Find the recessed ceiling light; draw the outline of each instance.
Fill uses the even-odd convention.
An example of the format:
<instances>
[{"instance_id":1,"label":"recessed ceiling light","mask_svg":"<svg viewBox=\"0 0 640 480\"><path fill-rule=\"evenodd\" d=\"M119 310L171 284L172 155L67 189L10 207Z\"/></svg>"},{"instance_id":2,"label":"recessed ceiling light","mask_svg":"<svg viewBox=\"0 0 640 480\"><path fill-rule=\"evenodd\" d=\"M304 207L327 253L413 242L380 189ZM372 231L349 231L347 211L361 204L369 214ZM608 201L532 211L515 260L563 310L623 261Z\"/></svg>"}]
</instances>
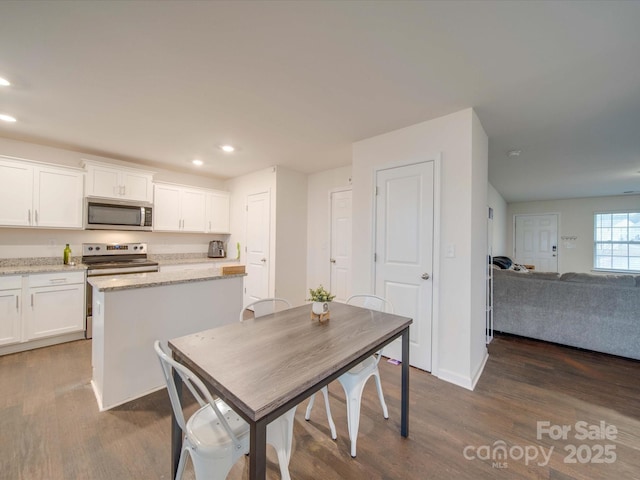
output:
<instances>
[{"instance_id":1,"label":"recessed ceiling light","mask_svg":"<svg viewBox=\"0 0 640 480\"><path fill-rule=\"evenodd\" d=\"M192 159L192 163L197 166L202 166L204 162L203 161L198 159L194 159L193 161Z\"/></svg>"},{"instance_id":2,"label":"recessed ceiling light","mask_svg":"<svg viewBox=\"0 0 640 480\"><path fill-rule=\"evenodd\" d=\"M523 150L511 150L507 152L507 156L511 158L519 157L521 155L522 151Z\"/></svg>"},{"instance_id":3,"label":"recessed ceiling light","mask_svg":"<svg viewBox=\"0 0 640 480\"><path fill-rule=\"evenodd\" d=\"M225 152L230 153L235 151L235 149L233 146L229 145L222 145L220 148Z\"/></svg>"},{"instance_id":4,"label":"recessed ceiling light","mask_svg":"<svg viewBox=\"0 0 640 480\"><path fill-rule=\"evenodd\" d=\"M12 117L12 116L4 114L0 114L0 120L7 122L16 122L16 118Z\"/></svg>"},{"instance_id":5,"label":"recessed ceiling light","mask_svg":"<svg viewBox=\"0 0 640 480\"><path fill-rule=\"evenodd\" d=\"M12 84L9 81L1 77L0 78L0 86L9 86Z\"/></svg>"}]
</instances>

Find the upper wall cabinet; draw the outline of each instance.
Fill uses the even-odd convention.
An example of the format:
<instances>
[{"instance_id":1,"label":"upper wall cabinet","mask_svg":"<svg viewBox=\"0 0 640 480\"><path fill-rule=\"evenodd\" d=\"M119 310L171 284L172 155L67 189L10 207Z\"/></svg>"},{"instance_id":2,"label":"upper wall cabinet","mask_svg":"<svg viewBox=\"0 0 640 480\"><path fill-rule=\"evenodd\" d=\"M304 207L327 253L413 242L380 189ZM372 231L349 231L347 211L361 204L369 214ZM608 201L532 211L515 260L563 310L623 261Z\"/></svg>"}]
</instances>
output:
<instances>
[{"instance_id":1,"label":"upper wall cabinet","mask_svg":"<svg viewBox=\"0 0 640 480\"><path fill-rule=\"evenodd\" d=\"M84 160L84 164L87 172L86 179L86 195L91 196L124 200L151 202L153 201L153 172L93 162Z\"/></svg>"},{"instance_id":2,"label":"upper wall cabinet","mask_svg":"<svg viewBox=\"0 0 640 480\"><path fill-rule=\"evenodd\" d=\"M230 233L230 196L228 192L211 192L207 194L206 215L206 223L207 233Z\"/></svg>"},{"instance_id":3,"label":"upper wall cabinet","mask_svg":"<svg viewBox=\"0 0 640 480\"><path fill-rule=\"evenodd\" d=\"M206 194L204 191L176 185L155 183L154 206L153 212L154 216L154 231L171 231L194 232L200 233L205 231L205 206Z\"/></svg>"},{"instance_id":4,"label":"upper wall cabinet","mask_svg":"<svg viewBox=\"0 0 640 480\"><path fill-rule=\"evenodd\" d=\"M0 225L48 228L82 228L83 190L83 172L76 169L29 162L0 156Z\"/></svg>"},{"instance_id":5,"label":"upper wall cabinet","mask_svg":"<svg viewBox=\"0 0 640 480\"><path fill-rule=\"evenodd\" d=\"M154 189L154 207L153 211L154 217L154 231L174 231L198 233L229 233L229 194L225 192L194 188L171 184L156 183Z\"/></svg>"}]
</instances>

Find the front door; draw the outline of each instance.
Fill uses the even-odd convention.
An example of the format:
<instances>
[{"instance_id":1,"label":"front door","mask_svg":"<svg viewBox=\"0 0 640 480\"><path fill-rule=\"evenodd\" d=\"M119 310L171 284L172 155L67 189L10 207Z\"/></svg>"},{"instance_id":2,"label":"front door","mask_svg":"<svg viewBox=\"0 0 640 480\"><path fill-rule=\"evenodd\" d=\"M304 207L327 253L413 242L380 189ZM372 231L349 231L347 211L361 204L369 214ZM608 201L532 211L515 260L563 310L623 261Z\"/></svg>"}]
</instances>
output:
<instances>
[{"instance_id":1,"label":"front door","mask_svg":"<svg viewBox=\"0 0 640 480\"><path fill-rule=\"evenodd\" d=\"M246 233L246 268L244 305L256 300L269 297L269 272L270 264L269 260L270 216L270 192L263 192L247 196Z\"/></svg>"},{"instance_id":2,"label":"front door","mask_svg":"<svg viewBox=\"0 0 640 480\"><path fill-rule=\"evenodd\" d=\"M535 266L535 271L552 272L558 272L558 249L557 244L558 218L558 214L544 214L542 215L516 215L514 224L515 226L515 231L514 235L515 239L514 262L518 264L529 265Z\"/></svg>"},{"instance_id":3,"label":"front door","mask_svg":"<svg viewBox=\"0 0 640 480\"><path fill-rule=\"evenodd\" d=\"M412 318L414 321L410 328L410 364L431 372L433 282L432 278L434 221L434 160L415 164L378 171L376 177L376 197L375 293L393 303L394 313ZM401 359L401 341L397 340L384 349L385 356Z\"/></svg>"},{"instance_id":4,"label":"front door","mask_svg":"<svg viewBox=\"0 0 640 480\"><path fill-rule=\"evenodd\" d=\"M330 292L336 296L335 301L344 302L350 296L351 276L351 250L352 228L352 190L344 190L342 191L336 191L331 193L331 232L330 237L331 241L330 250L330 281L331 285Z\"/></svg>"}]
</instances>

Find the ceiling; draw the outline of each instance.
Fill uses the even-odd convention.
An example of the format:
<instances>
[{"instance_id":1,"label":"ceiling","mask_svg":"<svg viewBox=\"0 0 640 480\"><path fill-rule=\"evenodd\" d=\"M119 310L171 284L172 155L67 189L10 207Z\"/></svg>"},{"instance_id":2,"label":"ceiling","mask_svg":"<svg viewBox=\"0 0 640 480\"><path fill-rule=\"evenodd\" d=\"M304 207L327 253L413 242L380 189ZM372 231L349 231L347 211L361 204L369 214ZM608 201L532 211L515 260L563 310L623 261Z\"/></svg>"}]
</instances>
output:
<instances>
[{"instance_id":1,"label":"ceiling","mask_svg":"<svg viewBox=\"0 0 640 480\"><path fill-rule=\"evenodd\" d=\"M375 1L233 2L152 1L30 2L0 1L0 76L12 81L12 87L0 87L0 112L16 116L17 123L0 123L0 136L173 169L228 178L276 164L309 173L351 164L351 143L473 106L489 138L489 180L508 202L613 195L640 188L640 2ZM228 142L239 151L226 155L218 147ZM198 168L189 163L196 157L206 163ZM507 157L509 150L522 150L519 157Z\"/></svg>"}]
</instances>

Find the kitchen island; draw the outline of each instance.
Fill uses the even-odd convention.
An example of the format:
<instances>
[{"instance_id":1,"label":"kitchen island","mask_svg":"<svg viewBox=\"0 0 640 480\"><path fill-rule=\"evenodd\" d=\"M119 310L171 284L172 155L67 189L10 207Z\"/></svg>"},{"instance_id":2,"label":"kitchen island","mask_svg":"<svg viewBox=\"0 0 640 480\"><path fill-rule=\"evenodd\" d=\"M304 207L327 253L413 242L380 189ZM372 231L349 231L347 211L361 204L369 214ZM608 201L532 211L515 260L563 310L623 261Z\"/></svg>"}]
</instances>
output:
<instances>
[{"instance_id":1,"label":"kitchen island","mask_svg":"<svg viewBox=\"0 0 640 480\"><path fill-rule=\"evenodd\" d=\"M243 274L222 275L219 268L199 270L145 273L134 275L93 277L88 280L93 289L92 386L101 411L115 407L164 387L165 383L153 346L155 340L166 341L170 339L237 321L242 305Z\"/></svg>"}]
</instances>

